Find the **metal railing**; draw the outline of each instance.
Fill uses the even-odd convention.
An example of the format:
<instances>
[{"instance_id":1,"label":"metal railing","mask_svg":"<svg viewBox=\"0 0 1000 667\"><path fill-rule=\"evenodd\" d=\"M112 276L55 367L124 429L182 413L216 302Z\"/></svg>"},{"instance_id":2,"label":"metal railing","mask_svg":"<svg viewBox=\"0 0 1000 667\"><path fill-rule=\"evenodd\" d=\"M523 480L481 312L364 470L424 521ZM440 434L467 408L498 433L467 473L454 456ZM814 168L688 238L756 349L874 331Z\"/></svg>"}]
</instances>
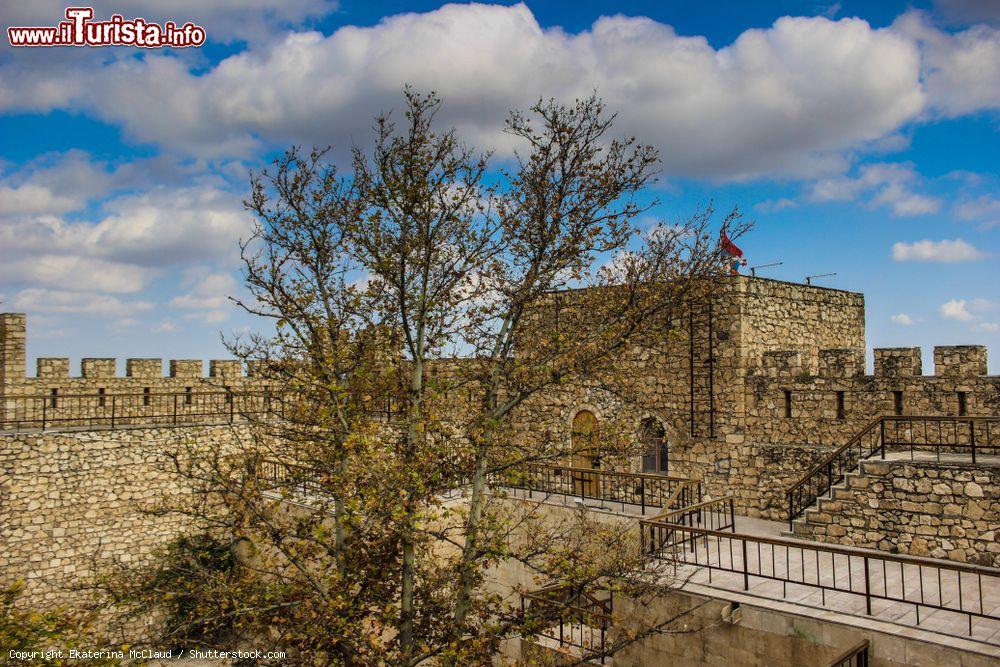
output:
<instances>
[{"instance_id":1,"label":"metal railing","mask_svg":"<svg viewBox=\"0 0 1000 667\"><path fill-rule=\"evenodd\" d=\"M838 656L834 661L830 663L830 667L868 667L869 663L869 641L865 639L856 644Z\"/></svg>"},{"instance_id":2,"label":"metal railing","mask_svg":"<svg viewBox=\"0 0 1000 667\"><path fill-rule=\"evenodd\" d=\"M846 443L838 448L810 470L786 492L789 525L821 496L830 491L863 461L877 455L884 459L887 450L909 451L912 458L916 451L933 451L939 460L942 453L960 452L969 454L973 463L977 463L977 456L983 454L996 454L1000 449L1000 417L883 416L872 421Z\"/></svg>"},{"instance_id":3,"label":"metal railing","mask_svg":"<svg viewBox=\"0 0 1000 667\"><path fill-rule=\"evenodd\" d=\"M257 463L257 478L272 489L312 499L322 498L329 494L329 489L316 480L316 470L312 468L274 459L263 459Z\"/></svg>"},{"instance_id":4,"label":"metal railing","mask_svg":"<svg viewBox=\"0 0 1000 667\"><path fill-rule=\"evenodd\" d=\"M254 416L282 418L296 414L296 406L301 407L301 395L279 390L255 389L226 389L205 391L151 391L116 393L47 394L43 395L7 396L0 399L0 431L24 431L64 429L114 429L128 427L143 427L228 423ZM394 399L365 402L362 414L374 419L391 420L399 415L404 403Z\"/></svg>"},{"instance_id":5,"label":"metal railing","mask_svg":"<svg viewBox=\"0 0 1000 667\"><path fill-rule=\"evenodd\" d=\"M679 507L678 509L666 511L648 520L641 520L639 526L642 553L649 557L653 557L664 549L671 549L678 546L677 539L691 539L690 535L675 532L675 526L696 527L717 531L735 531L735 510L733 497L727 496L722 498Z\"/></svg>"},{"instance_id":6,"label":"metal railing","mask_svg":"<svg viewBox=\"0 0 1000 667\"><path fill-rule=\"evenodd\" d=\"M621 504L623 512L626 505L637 506L643 514L649 508L663 508L677 505L686 505L701 501L701 483L686 478L654 473L639 473L543 464L527 464L498 483L502 485L526 490L531 498L535 493L558 494Z\"/></svg>"},{"instance_id":7,"label":"metal railing","mask_svg":"<svg viewBox=\"0 0 1000 667\"><path fill-rule=\"evenodd\" d=\"M689 565L708 569L710 585L713 571L736 574L743 590L749 591L751 579L780 582L782 598L787 597L789 585L804 586L820 592L820 606L826 607L829 593L839 593L864 600L864 613L872 615L874 603L900 603L913 606L916 624L920 626L922 612L939 611L966 616L968 635L973 636L973 619L986 619L990 625L983 633L988 637L1000 627L1000 569L952 562L889 554L877 551L746 534L651 520L642 522L644 553L650 558L672 563L676 567ZM762 591L766 597L776 596L776 591ZM893 622L903 622L897 610ZM954 635L958 633L930 628L935 631ZM818 606L801 599L798 604Z\"/></svg>"},{"instance_id":8,"label":"metal railing","mask_svg":"<svg viewBox=\"0 0 1000 667\"><path fill-rule=\"evenodd\" d=\"M284 413L285 405L282 394L263 391L217 390L213 391L137 392L129 393L57 394L26 396L8 396L1 400L3 409L0 413L0 430L9 431L67 429L73 428L106 429L140 426L158 426L232 422L249 415L272 414L279 416Z\"/></svg>"},{"instance_id":9,"label":"metal railing","mask_svg":"<svg viewBox=\"0 0 1000 667\"><path fill-rule=\"evenodd\" d=\"M610 590L590 592L565 586L557 585L521 594L521 613L527 624L538 628L538 636L557 642L560 648L568 646L580 649L585 653L581 658L598 657L602 665L605 661L607 634L613 619L613 595ZM607 597L600 599L595 594L606 593Z\"/></svg>"}]
</instances>

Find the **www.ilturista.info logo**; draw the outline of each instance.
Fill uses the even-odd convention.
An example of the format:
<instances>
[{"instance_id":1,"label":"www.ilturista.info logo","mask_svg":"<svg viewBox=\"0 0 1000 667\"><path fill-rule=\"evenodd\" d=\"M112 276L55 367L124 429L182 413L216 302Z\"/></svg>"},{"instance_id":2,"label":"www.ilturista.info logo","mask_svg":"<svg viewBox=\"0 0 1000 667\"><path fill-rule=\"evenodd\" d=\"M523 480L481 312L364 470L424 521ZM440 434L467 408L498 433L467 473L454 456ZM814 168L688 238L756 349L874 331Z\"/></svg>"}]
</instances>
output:
<instances>
[{"instance_id":1,"label":"www.ilturista.info logo","mask_svg":"<svg viewBox=\"0 0 1000 667\"><path fill-rule=\"evenodd\" d=\"M187 21L182 27L171 21L160 25L139 17L127 20L117 13L106 21L92 21L95 11L90 7L70 7L65 10L66 20L53 27L9 27L7 31L10 44L15 47L96 46L132 46L146 48L156 48L169 47L180 48L201 46L205 42L206 32L204 28Z\"/></svg>"}]
</instances>

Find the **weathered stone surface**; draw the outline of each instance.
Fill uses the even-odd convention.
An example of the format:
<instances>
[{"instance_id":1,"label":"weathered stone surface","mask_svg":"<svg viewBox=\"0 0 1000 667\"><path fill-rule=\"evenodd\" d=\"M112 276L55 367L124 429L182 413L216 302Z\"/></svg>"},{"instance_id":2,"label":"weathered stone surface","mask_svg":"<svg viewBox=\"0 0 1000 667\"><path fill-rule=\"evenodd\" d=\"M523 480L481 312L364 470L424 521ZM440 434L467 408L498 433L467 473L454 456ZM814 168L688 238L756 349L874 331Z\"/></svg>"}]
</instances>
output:
<instances>
[{"instance_id":1,"label":"weathered stone surface","mask_svg":"<svg viewBox=\"0 0 1000 667\"><path fill-rule=\"evenodd\" d=\"M882 548L918 556L928 556L1000 567L1000 550L995 549L997 535L1000 530L1000 467L926 463L885 462L882 475L892 481L880 492L854 486L836 504L837 511L822 515L809 510L795 527L795 534L824 541L845 544L870 543ZM862 469L868 474L874 467L866 463ZM975 475L980 481L959 482ZM825 510L831 506L828 500L819 504Z\"/></svg>"}]
</instances>

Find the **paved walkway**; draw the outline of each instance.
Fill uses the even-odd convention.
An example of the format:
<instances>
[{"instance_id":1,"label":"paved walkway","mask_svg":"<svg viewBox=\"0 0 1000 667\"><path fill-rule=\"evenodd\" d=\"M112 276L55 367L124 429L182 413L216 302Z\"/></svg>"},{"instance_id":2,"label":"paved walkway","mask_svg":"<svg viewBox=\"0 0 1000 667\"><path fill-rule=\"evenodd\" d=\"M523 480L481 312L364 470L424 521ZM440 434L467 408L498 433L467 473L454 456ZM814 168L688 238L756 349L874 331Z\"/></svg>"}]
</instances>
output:
<instances>
[{"instance_id":1,"label":"paved walkway","mask_svg":"<svg viewBox=\"0 0 1000 667\"><path fill-rule=\"evenodd\" d=\"M957 572L948 568L951 562L917 558L915 563L898 563L888 553L834 546L848 553L829 553L821 543L786 537L787 523L737 516L735 537L701 536L676 556L684 563L676 571L677 579L684 582L682 588L699 593L730 592L801 609L803 615L845 615L911 627L927 633L930 640L951 642L940 634L995 646L1000 658L1000 572L993 576L989 567L982 574ZM558 494L534 494L534 501L566 507L577 507L640 518L640 507ZM865 590L866 554L872 614L868 615ZM748 588L744 589L743 542L747 545ZM510 497L527 497L527 492L508 490ZM647 508L646 519L658 513L658 509Z\"/></svg>"},{"instance_id":2,"label":"paved walkway","mask_svg":"<svg viewBox=\"0 0 1000 667\"><path fill-rule=\"evenodd\" d=\"M948 569L949 562L923 559L918 563L902 563L892 560L891 554L844 548L844 553L831 553L815 542L782 538L780 545L753 538L778 538L784 527L784 523L737 517L735 537L700 536L676 552L676 558L686 564L677 569L677 577L688 585L699 585L848 614L867 617L866 586L871 598L871 618L994 644L1000 647L1000 574L964 572ZM744 543L746 547L746 570L749 576L744 576Z\"/></svg>"}]
</instances>

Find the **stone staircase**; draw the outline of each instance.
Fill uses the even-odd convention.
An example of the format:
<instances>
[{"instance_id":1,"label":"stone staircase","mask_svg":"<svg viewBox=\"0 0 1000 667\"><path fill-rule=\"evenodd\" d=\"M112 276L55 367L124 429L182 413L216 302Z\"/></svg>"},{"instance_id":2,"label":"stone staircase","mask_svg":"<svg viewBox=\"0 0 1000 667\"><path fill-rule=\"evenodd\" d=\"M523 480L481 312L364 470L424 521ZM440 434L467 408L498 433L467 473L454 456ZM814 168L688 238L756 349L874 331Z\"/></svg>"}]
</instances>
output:
<instances>
[{"instance_id":1,"label":"stone staircase","mask_svg":"<svg viewBox=\"0 0 1000 667\"><path fill-rule=\"evenodd\" d=\"M841 481L833 486L831 490L818 499L815 504L792 522L790 536L811 539L833 538L838 541L848 533L848 529L839 523L838 518L844 508L844 502L855 502L854 490L868 490L872 488L872 477L885 475L888 470L888 464L881 460L863 460L855 471L847 473Z\"/></svg>"},{"instance_id":2,"label":"stone staircase","mask_svg":"<svg viewBox=\"0 0 1000 667\"><path fill-rule=\"evenodd\" d=\"M1000 456L983 456L975 463L950 456L913 457L899 455L863 461L791 523L791 537L917 556L936 558L1000 568Z\"/></svg>"}]
</instances>

